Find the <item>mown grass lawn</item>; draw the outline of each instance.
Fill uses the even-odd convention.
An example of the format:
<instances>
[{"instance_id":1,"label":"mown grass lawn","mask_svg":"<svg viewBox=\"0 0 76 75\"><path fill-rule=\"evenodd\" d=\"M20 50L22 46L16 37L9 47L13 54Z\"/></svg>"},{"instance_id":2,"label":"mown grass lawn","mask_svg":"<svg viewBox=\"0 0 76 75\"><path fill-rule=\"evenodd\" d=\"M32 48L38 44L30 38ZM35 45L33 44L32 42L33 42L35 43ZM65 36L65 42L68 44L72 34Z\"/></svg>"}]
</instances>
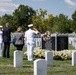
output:
<instances>
[{"instance_id":1,"label":"mown grass lawn","mask_svg":"<svg viewBox=\"0 0 76 75\"><path fill-rule=\"evenodd\" d=\"M23 67L21 68L14 68L13 65L13 52L17 49L13 46L11 46L10 53L10 58L6 58L0 57L0 75L34 75L33 72L34 72L33 67L33 62L31 62L27 61L24 57L23 62ZM71 64L71 60L64 60L62 61L58 60L54 60L54 64L53 67L50 67L50 65L47 69L48 73L48 75L76 75L76 69L75 65L74 68ZM24 46L23 53L26 49Z\"/></svg>"}]
</instances>

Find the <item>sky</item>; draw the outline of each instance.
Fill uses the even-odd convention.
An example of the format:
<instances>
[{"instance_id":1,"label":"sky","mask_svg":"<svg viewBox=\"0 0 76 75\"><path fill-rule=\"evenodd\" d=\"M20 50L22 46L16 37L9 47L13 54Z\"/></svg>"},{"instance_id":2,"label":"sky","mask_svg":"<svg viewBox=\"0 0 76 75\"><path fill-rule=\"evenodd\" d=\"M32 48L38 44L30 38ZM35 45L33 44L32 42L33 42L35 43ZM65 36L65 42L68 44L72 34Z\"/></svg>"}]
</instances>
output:
<instances>
[{"instance_id":1,"label":"sky","mask_svg":"<svg viewBox=\"0 0 76 75\"><path fill-rule=\"evenodd\" d=\"M76 9L76 0L0 0L0 16L3 16L5 14L12 14L15 9L17 9L20 4L25 5L25 6L28 5L28 6L33 8L34 10L42 8L40 9L44 10L47 10L47 14L53 14L53 16L56 16L60 14L60 13L65 15L69 17L67 18L71 18L72 15Z\"/></svg>"}]
</instances>

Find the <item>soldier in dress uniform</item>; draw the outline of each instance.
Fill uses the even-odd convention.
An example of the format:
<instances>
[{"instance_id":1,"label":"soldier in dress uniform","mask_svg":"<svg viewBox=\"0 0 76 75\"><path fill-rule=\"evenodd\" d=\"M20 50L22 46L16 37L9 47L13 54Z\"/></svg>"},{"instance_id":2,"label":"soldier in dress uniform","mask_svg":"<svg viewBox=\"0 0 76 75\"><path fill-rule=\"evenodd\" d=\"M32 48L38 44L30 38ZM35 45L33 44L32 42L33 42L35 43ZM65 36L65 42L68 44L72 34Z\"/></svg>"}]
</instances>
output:
<instances>
[{"instance_id":1,"label":"soldier in dress uniform","mask_svg":"<svg viewBox=\"0 0 76 75\"><path fill-rule=\"evenodd\" d=\"M25 40L27 48L27 53L28 61L33 61L33 54L35 41L34 38L36 33L37 35L39 32L37 29L33 28L33 24L29 24L28 27L29 28L25 33Z\"/></svg>"},{"instance_id":2,"label":"soldier in dress uniform","mask_svg":"<svg viewBox=\"0 0 76 75\"><path fill-rule=\"evenodd\" d=\"M0 25L0 58L2 55L2 45L3 43L2 40L3 42L2 37L2 31L3 27L4 26Z\"/></svg>"}]
</instances>

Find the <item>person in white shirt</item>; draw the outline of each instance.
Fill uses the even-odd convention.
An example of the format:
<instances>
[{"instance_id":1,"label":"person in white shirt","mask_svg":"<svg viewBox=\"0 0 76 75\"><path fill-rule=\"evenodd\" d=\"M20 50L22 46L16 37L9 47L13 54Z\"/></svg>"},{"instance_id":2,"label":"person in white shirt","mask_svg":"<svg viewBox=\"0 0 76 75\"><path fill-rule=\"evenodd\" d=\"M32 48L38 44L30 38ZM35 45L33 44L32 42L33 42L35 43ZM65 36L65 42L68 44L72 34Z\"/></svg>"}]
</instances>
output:
<instances>
[{"instance_id":1,"label":"person in white shirt","mask_svg":"<svg viewBox=\"0 0 76 75\"><path fill-rule=\"evenodd\" d=\"M33 24L32 24L28 25L28 27L29 28L25 33L25 40L27 48L27 55L28 61L33 61L33 54L35 41L34 38L36 33L37 35L39 32L37 29L33 28Z\"/></svg>"},{"instance_id":2,"label":"person in white shirt","mask_svg":"<svg viewBox=\"0 0 76 75\"><path fill-rule=\"evenodd\" d=\"M3 42L2 37L2 32L3 26L0 25L0 58L2 55L2 46Z\"/></svg>"}]
</instances>

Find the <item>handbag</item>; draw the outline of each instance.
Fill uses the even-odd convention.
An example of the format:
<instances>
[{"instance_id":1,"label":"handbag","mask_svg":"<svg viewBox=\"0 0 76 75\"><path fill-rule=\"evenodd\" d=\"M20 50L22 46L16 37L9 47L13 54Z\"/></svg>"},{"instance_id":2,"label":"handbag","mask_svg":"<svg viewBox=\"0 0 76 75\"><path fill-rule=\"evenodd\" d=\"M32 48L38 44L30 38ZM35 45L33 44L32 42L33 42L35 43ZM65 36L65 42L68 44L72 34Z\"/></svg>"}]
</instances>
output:
<instances>
[{"instance_id":1,"label":"handbag","mask_svg":"<svg viewBox=\"0 0 76 75\"><path fill-rule=\"evenodd\" d=\"M16 41L14 37L11 41L12 44L13 42L14 46Z\"/></svg>"},{"instance_id":2,"label":"handbag","mask_svg":"<svg viewBox=\"0 0 76 75\"><path fill-rule=\"evenodd\" d=\"M16 40L14 38L13 40L13 44L15 44Z\"/></svg>"}]
</instances>

